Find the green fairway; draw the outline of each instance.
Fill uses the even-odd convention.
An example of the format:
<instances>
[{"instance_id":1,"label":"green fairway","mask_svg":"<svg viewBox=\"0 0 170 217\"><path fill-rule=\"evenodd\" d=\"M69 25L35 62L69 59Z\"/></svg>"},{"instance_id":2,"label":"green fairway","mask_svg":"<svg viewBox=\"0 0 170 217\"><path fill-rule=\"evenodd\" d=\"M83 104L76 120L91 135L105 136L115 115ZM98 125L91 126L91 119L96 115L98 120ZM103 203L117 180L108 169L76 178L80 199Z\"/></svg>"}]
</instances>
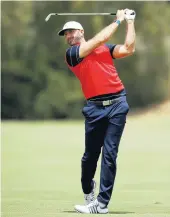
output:
<instances>
[{"instance_id":1,"label":"green fairway","mask_svg":"<svg viewBox=\"0 0 170 217\"><path fill-rule=\"evenodd\" d=\"M80 178L81 170L80 163L84 148L84 125L83 121L73 122L45 122L2 122L2 193L1 197L2 201L2 217L71 217L81 215L74 212L74 205L84 203L80 182ZM166 217L170 216L170 116L158 115L145 115L128 117L124 134L120 145L118 159L118 169L115 186L109 208L110 213L106 216L123 217ZM99 184L100 161L99 163L96 178L97 184Z\"/></svg>"}]
</instances>

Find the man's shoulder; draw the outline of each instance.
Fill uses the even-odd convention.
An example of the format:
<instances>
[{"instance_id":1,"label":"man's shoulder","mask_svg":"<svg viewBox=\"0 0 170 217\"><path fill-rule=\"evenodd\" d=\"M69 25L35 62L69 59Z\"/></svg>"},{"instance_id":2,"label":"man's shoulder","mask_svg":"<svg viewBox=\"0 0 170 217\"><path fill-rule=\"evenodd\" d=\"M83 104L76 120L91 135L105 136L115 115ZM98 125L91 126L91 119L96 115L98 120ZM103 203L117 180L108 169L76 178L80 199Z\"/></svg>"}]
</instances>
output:
<instances>
[{"instance_id":1,"label":"man's shoulder","mask_svg":"<svg viewBox=\"0 0 170 217\"><path fill-rule=\"evenodd\" d=\"M109 48L112 48L116 46L116 44L105 43L104 45Z\"/></svg>"},{"instance_id":2,"label":"man's shoulder","mask_svg":"<svg viewBox=\"0 0 170 217\"><path fill-rule=\"evenodd\" d=\"M80 45L74 45L70 47L66 50L66 59L68 64L73 67L75 66L83 60L83 58L80 58L79 55L79 49Z\"/></svg>"},{"instance_id":3,"label":"man's shoulder","mask_svg":"<svg viewBox=\"0 0 170 217\"><path fill-rule=\"evenodd\" d=\"M78 53L79 51L79 49L80 45L72 45L74 46L70 46L70 47L66 49L66 55L74 55Z\"/></svg>"},{"instance_id":4,"label":"man's shoulder","mask_svg":"<svg viewBox=\"0 0 170 217\"><path fill-rule=\"evenodd\" d=\"M73 45L69 47L66 49L66 53L68 50L72 50L77 48L81 45Z\"/></svg>"},{"instance_id":5,"label":"man's shoulder","mask_svg":"<svg viewBox=\"0 0 170 217\"><path fill-rule=\"evenodd\" d=\"M96 48L97 49L106 49L109 50L107 49L111 50L115 48L116 44L113 44L105 43Z\"/></svg>"}]
</instances>

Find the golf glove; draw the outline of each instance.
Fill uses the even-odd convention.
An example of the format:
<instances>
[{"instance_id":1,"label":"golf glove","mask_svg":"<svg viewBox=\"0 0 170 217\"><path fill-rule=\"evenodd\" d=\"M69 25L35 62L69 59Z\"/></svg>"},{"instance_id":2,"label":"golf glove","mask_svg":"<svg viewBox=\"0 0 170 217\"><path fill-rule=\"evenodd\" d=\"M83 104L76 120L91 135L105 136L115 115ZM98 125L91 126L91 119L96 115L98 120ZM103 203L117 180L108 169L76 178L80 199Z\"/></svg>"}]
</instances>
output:
<instances>
[{"instance_id":1,"label":"golf glove","mask_svg":"<svg viewBox=\"0 0 170 217\"><path fill-rule=\"evenodd\" d=\"M128 9L126 10L125 11L125 19L126 21L130 20L134 20L136 15L136 12L133 10Z\"/></svg>"}]
</instances>

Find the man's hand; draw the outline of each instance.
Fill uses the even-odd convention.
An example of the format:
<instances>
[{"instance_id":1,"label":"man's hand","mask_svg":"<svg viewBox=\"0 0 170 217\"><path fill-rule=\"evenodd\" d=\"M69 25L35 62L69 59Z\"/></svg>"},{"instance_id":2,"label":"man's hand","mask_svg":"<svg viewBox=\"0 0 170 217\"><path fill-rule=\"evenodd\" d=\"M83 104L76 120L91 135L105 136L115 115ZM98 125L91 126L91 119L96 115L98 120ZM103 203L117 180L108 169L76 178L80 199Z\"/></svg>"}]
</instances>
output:
<instances>
[{"instance_id":1,"label":"man's hand","mask_svg":"<svg viewBox=\"0 0 170 217\"><path fill-rule=\"evenodd\" d=\"M133 10L127 9L123 10L125 11L125 20L129 23L134 22L136 16L136 12Z\"/></svg>"},{"instance_id":2,"label":"man's hand","mask_svg":"<svg viewBox=\"0 0 170 217\"><path fill-rule=\"evenodd\" d=\"M118 21L119 19L121 23L125 18L125 10L118 10L116 14L116 18Z\"/></svg>"}]
</instances>

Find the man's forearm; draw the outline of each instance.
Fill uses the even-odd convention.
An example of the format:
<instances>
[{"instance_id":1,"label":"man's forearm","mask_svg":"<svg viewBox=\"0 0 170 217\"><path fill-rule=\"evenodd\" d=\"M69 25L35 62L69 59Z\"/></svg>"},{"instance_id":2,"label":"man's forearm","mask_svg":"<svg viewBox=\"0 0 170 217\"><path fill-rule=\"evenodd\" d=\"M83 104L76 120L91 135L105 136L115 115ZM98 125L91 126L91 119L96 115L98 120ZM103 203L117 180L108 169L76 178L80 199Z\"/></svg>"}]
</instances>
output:
<instances>
[{"instance_id":1,"label":"man's forearm","mask_svg":"<svg viewBox=\"0 0 170 217\"><path fill-rule=\"evenodd\" d=\"M93 39L98 43L100 44L104 43L110 39L110 38L114 33L117 29L119 25L118 23L114 22L112 23L106 27L102 30L96 35L95 36Z\"/></svg>"},{"instance_id":2,"label":"man's forearm","mask_svg":"<svg viewBox=\"0 0 170 217\"><path fill-rule=\"evenodd\" d=\"M134 23L132 20L131 22L127 22L127 29L125 41L124 46L125 44L126 49L130 52L134 51L135 49L135 41L136 37Z\"/></svg>"}]
</instances>

